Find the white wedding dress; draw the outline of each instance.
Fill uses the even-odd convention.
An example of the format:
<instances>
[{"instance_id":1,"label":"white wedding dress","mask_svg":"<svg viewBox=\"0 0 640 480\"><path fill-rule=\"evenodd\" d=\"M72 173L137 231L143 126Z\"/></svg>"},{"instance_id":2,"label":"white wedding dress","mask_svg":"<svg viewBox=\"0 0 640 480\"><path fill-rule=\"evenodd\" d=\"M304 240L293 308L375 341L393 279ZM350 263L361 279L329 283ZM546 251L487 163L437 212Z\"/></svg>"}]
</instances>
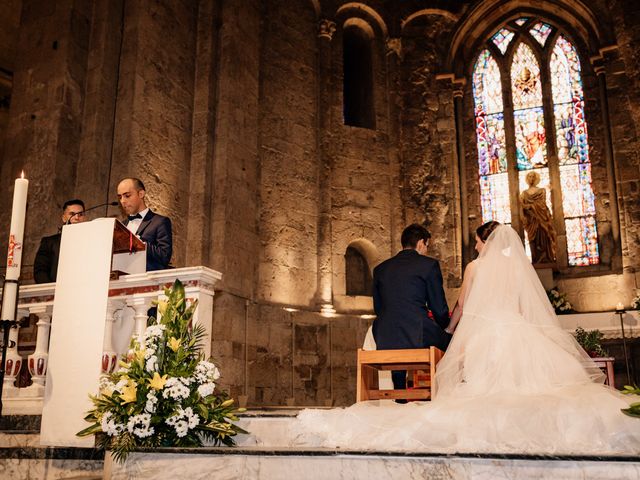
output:
<instances>
[{"instance_id":1,"label":"white wedding dress","mask_svg":"<svg viewBox=\"0 0 640 480\"><path fill-rule=\"evenodd\" d=\"M604 375L569 333L562 329L516 232L509 226L500 226L490 236L480 255L474 278L465 303L463 315L449 347L437 370L433 401L401 405L388 401L362 402L345 409L327 410L305 410L299 414L291 432L294 445L334 447L391 451L523 453L534 454L640 454L640 419L625 416L620 410L638 399L622 395L603 384Z\"/></svg>"}]
</instances>

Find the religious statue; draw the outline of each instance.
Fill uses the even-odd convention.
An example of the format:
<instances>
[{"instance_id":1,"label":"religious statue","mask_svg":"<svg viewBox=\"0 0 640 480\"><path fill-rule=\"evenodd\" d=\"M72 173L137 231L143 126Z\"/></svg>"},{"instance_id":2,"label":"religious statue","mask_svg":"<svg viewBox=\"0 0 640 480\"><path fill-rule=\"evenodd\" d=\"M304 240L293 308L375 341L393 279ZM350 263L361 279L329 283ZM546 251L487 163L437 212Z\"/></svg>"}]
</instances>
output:
<instances>
[{"instance_id":1,"label":"religious statue","mask_svg":"<svg viewBox=\"0 0 640 480\"><path fill-rule=\"evenodd\" d=\"M520 198L523 216L524 226L530 245L532 259L532 263L536 264L545 263L554 263L556 259L556 233L553 224L553 219L546 203L546 193L545 189L538 187L540 180L540 176L534 169L526 175L526 181L529 186L529 188L521 193Z\"/></svg>"}]
</instances>

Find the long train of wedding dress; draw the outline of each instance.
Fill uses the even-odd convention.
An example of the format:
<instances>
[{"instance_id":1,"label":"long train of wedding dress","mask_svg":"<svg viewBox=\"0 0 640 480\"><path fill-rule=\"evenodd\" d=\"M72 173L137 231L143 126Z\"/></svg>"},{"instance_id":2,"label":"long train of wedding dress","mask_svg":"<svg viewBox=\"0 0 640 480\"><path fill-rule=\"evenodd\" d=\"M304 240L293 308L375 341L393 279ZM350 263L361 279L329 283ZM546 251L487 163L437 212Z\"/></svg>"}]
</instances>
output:
<instances>
[{"instance_id":1,"label":"long train of wedding dress","mask_svg":"<svg viewBox=\"0 0 640 480\"><path fill-rule=\"evenodd\" d=\"M569 333L562 329L516 233L510 226L500 226L492 233L483 249L465 305L462 319L436 374L434 401L400 405L387 401L358 403L348 408L328 411L311 409L301 412L291 428L295 445L334 447L391 451L524 453L535 454L640 454L640 420L625 415L620 411L636 399L625 396L603 384L604 375Z\"/></svg>"}]
</instances>

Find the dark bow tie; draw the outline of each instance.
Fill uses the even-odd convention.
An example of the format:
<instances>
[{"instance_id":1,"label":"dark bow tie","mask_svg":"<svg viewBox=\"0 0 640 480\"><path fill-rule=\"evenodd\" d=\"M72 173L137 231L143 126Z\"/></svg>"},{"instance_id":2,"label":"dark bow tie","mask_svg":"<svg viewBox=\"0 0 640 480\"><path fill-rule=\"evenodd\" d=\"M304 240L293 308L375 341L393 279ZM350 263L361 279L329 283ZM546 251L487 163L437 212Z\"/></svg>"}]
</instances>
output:
<instances>
[{"instance_id":1,"label":"dark bow tie","mask_svg":"<svg viewBox=\"0 0 640 480\"><path fill-rule=\"evenodd\" d=\"M128 215L128 221L132 221L136 219L142 219L142 215L141 217L140 213L138 213L134 215Z\"/></svg>"}]
</instances>

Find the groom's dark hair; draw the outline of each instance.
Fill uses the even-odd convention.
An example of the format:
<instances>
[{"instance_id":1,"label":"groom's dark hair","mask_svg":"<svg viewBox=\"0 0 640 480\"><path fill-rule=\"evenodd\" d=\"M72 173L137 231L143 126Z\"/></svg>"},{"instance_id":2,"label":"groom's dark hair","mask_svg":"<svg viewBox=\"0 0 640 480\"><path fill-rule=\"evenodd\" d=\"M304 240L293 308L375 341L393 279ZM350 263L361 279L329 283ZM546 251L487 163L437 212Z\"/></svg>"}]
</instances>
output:
<instances>
[{"instance_id":1,"label":"groom's dark hair","mask_svg":"<svg viewBox=\"0 0 640 480\"><path fill-rule=\"evenodd\" d=\"M431 238L430 232L422 225L414 223L405 228L401 236L401 243L403 248L411 248L415 249L419 240L424 240L426 244L426 242Z\"/></svg>"}]
</instances>

